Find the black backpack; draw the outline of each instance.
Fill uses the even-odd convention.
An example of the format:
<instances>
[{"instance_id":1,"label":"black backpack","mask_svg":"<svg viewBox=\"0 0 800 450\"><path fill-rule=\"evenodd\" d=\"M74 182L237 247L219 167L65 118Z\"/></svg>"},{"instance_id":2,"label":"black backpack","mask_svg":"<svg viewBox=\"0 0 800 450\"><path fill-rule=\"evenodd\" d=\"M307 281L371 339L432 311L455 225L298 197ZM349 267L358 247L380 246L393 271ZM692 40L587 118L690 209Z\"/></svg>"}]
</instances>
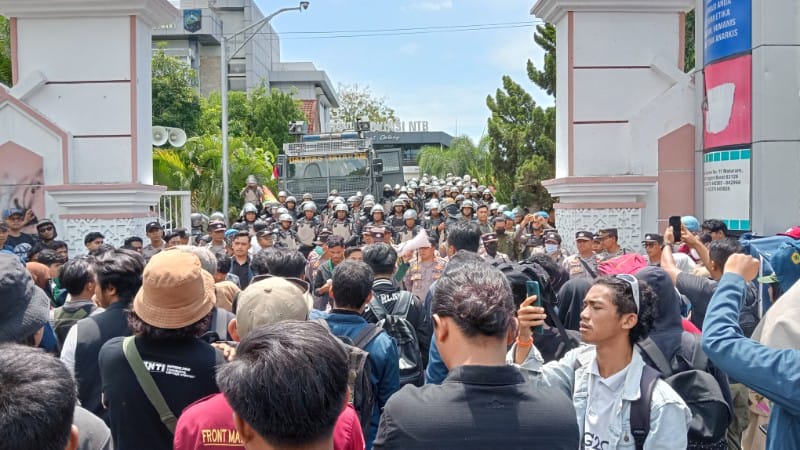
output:
<instances>
[{"instance_id":1,"label":"black backpack","mask_svg":"<svg viewBox=\"0 0 800 450\"><path fill-rule=\"evenodd\" d=\"M414 296L408 291L401 291L400 296L393 306L393 310L389 313L381 302L373 297L369 305L377 320L377 326L385 331L396 340L398 351L400 375L400 386L410 384L421 387L424 383L424 376L418 338L414 326L408 321L407 316Z\"/></svg>"},{"instance_id":2,"label":"black backpack","mask_svg":"<svg viewBox=\"0 0 800 450\"><path fill-rule=\"evenodd\" d=\"M727 449L726 433L732 419L732 413L717 379L706 371L709 364L708 359L701 347L699 338L690 333L684 332L681 337L681 348L670 364L653 340L648 338L637 344L641 353L654 365L656 370L646 365L641 380L641 397L631 404L630 423L637 449L642 449L650 428L650 411L653 387L660 376L679 394L691 411L692 416L688 433L688 449Z\"/></svg>"},{"instance_id":3,"label":"black backpack","mask_svg":"<svg viewBox=\"0 0 800 450\"><path fill-rule=\"evenodd\" d=\"M341 342L348 354L348 385L350 393L349 402L353 404L359 420L365 440L368 438L375 401L375 395L370 378L372 368L368 352L364 349L371 342L384 330L372 324L367 324L355 338L351 339L347 336L336 336ZM331 332L327 323L324 319L315 320Z\"/></svg>"}]
</instances>

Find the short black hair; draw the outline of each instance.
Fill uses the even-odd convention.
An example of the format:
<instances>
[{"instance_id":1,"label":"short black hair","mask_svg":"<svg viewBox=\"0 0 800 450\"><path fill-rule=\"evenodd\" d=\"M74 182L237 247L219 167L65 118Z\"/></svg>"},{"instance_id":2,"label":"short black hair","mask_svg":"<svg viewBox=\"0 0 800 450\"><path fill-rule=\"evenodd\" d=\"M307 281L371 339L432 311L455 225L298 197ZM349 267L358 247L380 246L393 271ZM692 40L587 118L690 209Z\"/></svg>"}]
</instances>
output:
<instances>
[{"instance_id":1,"label":"short black hair","mask_svg":"<svg viewBox=\"0 0 800 450\"><path fill-rule=\"evenodd\" d=\"M561 288L570 278L569 272L564 267L557 263L549 256L539 254L541 255L533 255L525 262L530 262L538 264L540 266L546 271L550 278L549 283L554 292L558 292Z\"/></svg>"},{"instance_id":2,"label":"short black hair","mask_svg":"<svg viewBox=\"0 0 800 450\"><path fill-rule=\"evenodd\" d=\"M185 239L187 236L187 230L184 228L177 228L173 230L173 234L177 235L178 236L182 239Z\"/></svg>"},{"instance_id":3,"label":"short black hair","mask_svg":"<svg viewBox=\"0 0 800 450\"><path fill-rule=\"evenodd\" d=\"M68 245L65 241L57 240L52 240L45 243L44 242L45 247L53 250L57 250L63 248L69 249Z\"/></svg>"},{"instance_id":4,"label":"short black hair","mask_svg":"<svg viewBox=\"0 0 800 450\"><path fill-rule=\"evenodd\" d=\"M231 257L227 256L228 255L218 256L217 263L217 272L224 274L228 274L231 269L232 261ZM255 259L254 257L251 261L250 269L254 271L254 275L259 275L263 273L257 273L257 270L253 266Z\"/></svg>"},{"instance_id":5,"label":"short black hair","mask_svg":"<svg viewBox=\"0 0 800 450\"><path fill-rule=\"evenodd\" d=\"M361 252L363 248L355 246L350 246L352 247L346 247L345 250L345 257L348 258L354 253L357 252Z\"/></svg>"},{"instance_id":6,"label":"short black hair","mask_svg":"<svg viewBox=\"0 0 800 450\"><path fill-rule=\"evenodd\" d=\"M391 245L384 243L376 243L365 246L363 250L363 262L367 264L372 270L374 274L379 275L393 274L394 272L398 254Z\"/></svg>"},{"instance_id":7,"label":"short black hair","mask_svg":"<svg viewBox=\"0 0 800 450\"><path fill-rule=\"evenodd\" d=\"M43 248L37 255L36 261L47 266L57 263L63 264L67 262L67 259L63 256L59 254L54 250L47 248Z\"/></svg>"},{"instance_id":8,"label":"short black hair","mask_svg":"<svg viewBox=\"0 0 800 450\"><path fill-rule=\"evenodd\" d=\"M231 241L232 242L236 239L242 237L246 237L248 240L249 242L250 236L248 231L239 231L235 233L232 238Z\"/></svg>"},{"instance_id":9,"label":"short black hair","mask_svg":"<svg viewBox=\"0 0 800 450\"><path fill-rule=\"evenodd\" d=\"M190 341L198 338L210 329L214 312L213 308L206 316L193 323L183 327L175 329L162 328L149 324L139 317L131 307L127 312L128 326L134 336L139 336L149 341L161 343L174 343Z\"/></svg>"},{"instance_id":10,"label":"short black hair","mask_svg":"<svg viewBox=\"0 0 800 450\"><path fill-rule=\"evenodd\" d=\"M217 383L233 410L269 444L275 446L298 447L331 438L335 424L346 400L348 376L348 357L341 344L321 325L312 321L283 321L269 326L257 328L244 338L238 346L236 359L220 368L217 374Z\"/></svg>"},{"instance_id":11,"label":"short black hair","mask_svg":"<svg viewBox=\"0 0 800 450\"><path fill-rule=\"evenodd\" d=\"M709 243L709 257L721 271L723 269L728 259L733 254L743 252L742 246L736 240L729 238L717 240Z\"/></svg>"},{"instance_id":12,"label":"short black hair","mask_svg":"<svg viewBox=\"0 0 800 450\"><path fill-rule=\"evenodd\" d=\"M59 280L61 287L65 289L72 297L76 296L82 293L88 283L95 281L94 266L93 257L80 256L69 260L61 269Z\"/></svg>"},{"instance_id":13,"label":"short black hair","mask_svg":"<svg viewBox=\"0 0 800 450\"><path fill-rule=\"evenodd\" d=\"M328 248L341 247L345 248L345 243L343 238L340 236L334 235L332 235L327 239L326 244Z\"/></svg>"},{"instance_id":14,"label":"short black hair","mask_svg":"<svg viewBox=\"0 0 800 450\"><path fill-rule=\"evenodd\" d=\"M142 283L142 275L145 263L144 258L138 252L120 249L111 249L94 256L94 270L98 284L104 290L114 286L117 295L123 304L130 303L138 292Z\"/></svg>"},{"instance_id":15,"label":"short black hair","mask_svg":"<svg viewBox=\"0 0 800 450\"><path fill-rule=\"evenodd\" d=\"M176 237L180 238L180 236L177 232L173 231L171 231L164 236L164 241L167 242Z\"/></svg>"},{"instance_id":16,"label":"short black hair","mask_svg":"<svg viewBox=\"0 0 800 450\"><path fill-rule=\"evenodd\" d=\"M480 244L481 231L477 223L464 221L459 220L447 226L447 244L458 250L464 250L474 252L478 252Z\"/></svg>"},{"instance_id":17,"label":"short black hair","mask_svg":"<svg viewBox=\"0 0 800 450\"><path fill-rule=\"evenodd\" d=\"M84 238L84 243L85 245L97 239L104 239L104 235L102 233L98 232L91 232L87 234L86 234Z\"/></svg>"},{"instance_id":18,"label":"short black hair","mask_svg":"<svg viewBox=\"0 0 800 450\"><path fill-rule=\"evenodd\" d=\"M658 313L658 303L659 299L655 293L645 281L637 279L640 295L638 313L637 310L633 292L631 285L627 281L614 277L609 276L599 278L594 281L593 285L602 285L608 287L612 292L612 300L617 309L618 316L625 314L632 313L637 314L637 324L629 331L629 341L632 346L638 342L646 338L652 328Z\"/></svg>"},{"instance_id":19,"label":"short black hair","mask_svg":"<svg viewBox=\"0 0 800 450\"><path fill-rule=\"evenodd\" d=\"M259 254L263 253L269 274L280 277L289 278L300 278L304 275L306 263L306 259L299 251L279 248L270 248L272 249L262 250Z\"/></svg>"},{"instance_id":20,"label":"short black hair","mask_svg":"<svg viewBox=\"0 0 800 450\"><path fill-rule=\"evenodd\" d=\"M76 387L73 378L59 359L45 353L41 349L15 344L0 344L0 361L13 361L13 364L0 364L0 378L2 385L0 392L0 442L7 446L20 450L63 450L69 441L76 402Z\"/></svg>"},{"instance_id":21,"label":"short black hair","mask_svg":"<svg viewBox=\"0 0 800 450\"><path fill-rule=\"evenodd\" d=\"M335 306L353 309L360 309L364 304L371 292L374 278L373 273L369 266L361 261L345 260L337 266L332 278L332 288L334 295L333 302Z\"/></svg>"},{"instance_id":22,"label":"short black hair","mask_svg":"<svg viewBox=\"0 0 800 450\"><path fill-rule=\"evenodd\" d=\"M485 262L465 262L446 271L438 281L433 295L432 312L442 317L451 317L467 337L485 336L502 337L507 335L510 326L514 324L515 307L510 286L503 273Z\"/></svg>"},{"instance_id":23,"label":"short black hair","mask_svg":"<svg viewBox=\"0 0 800 450\"><path fill-rule=\"evenodd\" d=\"M145 243L144 242L142 238L137 236L133 236L126 238L123 242L123 246L131 246L132 242L137 242L141 244Z\"/></svg>"},{"instance_id":24,"label":"short black hair","mask_svg":"<svg viewBox=\"0 0 800 450\"><path fill-rule=\"evenodd\" d=\"M711 232L717 232L722 231L727 237L728 233L728 229L725 223L718 219L707 219L702 223L701 228L702 230L706 230L710 233Z\"/></svg>"}]
</instances>

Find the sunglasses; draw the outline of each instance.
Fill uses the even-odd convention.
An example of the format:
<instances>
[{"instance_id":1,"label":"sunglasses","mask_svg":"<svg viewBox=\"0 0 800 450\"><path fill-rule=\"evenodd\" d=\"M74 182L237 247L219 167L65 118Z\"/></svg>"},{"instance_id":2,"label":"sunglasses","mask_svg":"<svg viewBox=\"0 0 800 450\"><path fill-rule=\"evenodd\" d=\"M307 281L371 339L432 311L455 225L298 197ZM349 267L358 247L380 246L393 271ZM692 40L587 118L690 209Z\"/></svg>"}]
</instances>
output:
<instances>
[{"instance_id":1,"label":"sunglasses","mask_svg":"<svg viewBox=\"0 0 800 450\"><path fill-rule=\"evenodd\" d=\"M629 274L619 274L614 277L626 282L630 285L633 295L636 308L636 313L639 314L640 302L640 295L638 282L637 278Z\"/></svg>"},{"instance_id":2,"label":"sunglasses","mask_svg":"<svg viewBox=\"0 0 800 450\"><path fill-rule=\"evenodd\" d=\"M40 227L39 230L40 232L44 232L53 231L54 229L54 227L50 226Z\"/></svg>"}]
</instances>

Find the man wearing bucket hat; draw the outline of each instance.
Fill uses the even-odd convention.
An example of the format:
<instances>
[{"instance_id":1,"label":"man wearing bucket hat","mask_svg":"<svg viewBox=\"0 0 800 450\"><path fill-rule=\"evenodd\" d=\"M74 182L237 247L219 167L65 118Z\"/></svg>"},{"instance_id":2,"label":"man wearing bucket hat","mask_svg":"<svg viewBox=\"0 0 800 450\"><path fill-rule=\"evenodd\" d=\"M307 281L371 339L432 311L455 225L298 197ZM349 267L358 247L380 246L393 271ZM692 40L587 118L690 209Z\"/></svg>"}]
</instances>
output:
<instances>
[{"instance_id":1,"label":"man wearing bucket hat","mask_svg":"<svg viewBox=\"0 0 800 450\"><path fill-rule=\"evenodd\" d=\"M128 318L133 337L111 339L102 348L98 358L105 402L109 412L109 421L116 449L172 449L173 435L176 419L187 406L197 400L219 391L215 382L215 366L223 360L221 353L199 338L209 328L215 301L214 277L202 269L200 259L194 254L175 250L166 250L153 256L143 272L142 286L135 298Z\"/></svg>"}]
</instances>

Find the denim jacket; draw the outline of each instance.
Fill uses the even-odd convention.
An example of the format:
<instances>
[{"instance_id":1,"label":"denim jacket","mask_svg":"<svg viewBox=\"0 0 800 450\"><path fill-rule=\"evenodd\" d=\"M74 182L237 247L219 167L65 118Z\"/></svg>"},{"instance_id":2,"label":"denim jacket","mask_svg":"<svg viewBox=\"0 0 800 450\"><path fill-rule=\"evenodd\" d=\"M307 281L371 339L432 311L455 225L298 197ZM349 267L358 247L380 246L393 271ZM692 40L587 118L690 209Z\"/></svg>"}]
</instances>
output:
<instances>
[{"instance_id":1,"label":"denim jacket","mask_svg":"<svg viewBox=\"0 0 800 450\"><path fill-rule=\"evenodd\" d=\"M581 435L583 437L585 417L588 401L588 390L591 376L590 371L596 355L594 346L583 346L569 352L560 360L550 362L537 370L538 361L529 357L521 366L523 370L531 368L530 379L534 382L539 382L546 386L559 388L572 398ZM654 387L651 406L650 431L643 446L645 450L686 448L688 430L691 414L689 409L679 395L675 392L663 381L659 380ZM615 407L616 417L610 424L611 440L606 450L621 449L634 449L635 445L630 425L630 404L641 396L640 381L645 364L638 352L634 352L625 377L624 385Z\"/></svg>"}]
</instances>

